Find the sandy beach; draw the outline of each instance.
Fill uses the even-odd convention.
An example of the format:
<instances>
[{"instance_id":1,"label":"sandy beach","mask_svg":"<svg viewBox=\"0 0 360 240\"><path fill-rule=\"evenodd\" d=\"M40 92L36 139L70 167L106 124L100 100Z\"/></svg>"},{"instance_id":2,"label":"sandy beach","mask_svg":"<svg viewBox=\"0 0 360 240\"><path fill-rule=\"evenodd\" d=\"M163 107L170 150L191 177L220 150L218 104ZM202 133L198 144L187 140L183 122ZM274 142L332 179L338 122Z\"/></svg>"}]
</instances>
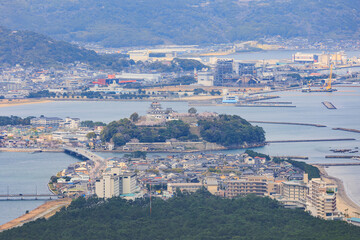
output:
<instances>
[{"instance_id":1,"label":"sandy beach","mask_svg":"<svg viewBox=\"0 0 360 240\"><path fill-rule=\"evenodd\" d=\"M0 108L3 107L8 107L21 105L36 104L41 103L45 103L52 102L52 100L38 99L11 99L13 100L6 99L2 99L4 100L0 100Z\"/></svg>"},{"instance_id":2,"label":"sandy beach","mask_svg":"<svg viewBox=\"0 0 360 240\"><path fill-rule=\"evenodd\" d=\"M0 226L0 232L6 230L16 227L22 226L24 224L28 222L33 221L39 218L46 218L46 219L52 216L57 212L63 207L66 207L71 203L72 199L68 198L62 198L64 199L52 200L54 201L49 201L45 203L33 210L28 213L21 216L11 221Z\"/></svg>"},{"instance_id":3,"label":"sandy beach","mask_svg":"<svg viewBox=\"0 0 360 240\"><path fill-rule=\"evenodd\" d=\"M327 182L336 184L338 186L337 201L337 208L343 213L349 217L360 217L360 206L355 203L347 196L345 188L342 180L339 179L328 175L328 174L324 168L320 166L314 165L316 167L320 170L322 179Z\"/></svg>"}]
</instances>

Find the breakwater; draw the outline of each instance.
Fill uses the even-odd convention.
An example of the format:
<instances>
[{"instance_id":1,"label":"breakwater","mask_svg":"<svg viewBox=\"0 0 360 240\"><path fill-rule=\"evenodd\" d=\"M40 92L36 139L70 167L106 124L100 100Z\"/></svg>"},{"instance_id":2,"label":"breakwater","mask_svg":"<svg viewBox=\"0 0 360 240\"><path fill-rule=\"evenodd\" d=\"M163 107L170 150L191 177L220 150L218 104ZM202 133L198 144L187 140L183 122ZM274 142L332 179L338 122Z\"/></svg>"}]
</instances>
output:
<instances>
[{"instance_id":1,"label":"breakwater","mask_svg":"<svg viewBox=\"0 0 360 240\"><path fill-rule=\"evenodd\" d=\"M297 140L278 140L270 141L266 141L266 143L288 143L295 142L293 143L302 142L317 142L334 141L352 141L357 139L351 138L339 138L337 139L313 139Z\"/></svg>"},{"instance_id":2,"label":"breakwater","mask_svg":"<svg viewBox=\"0 0 360 240\"><path fill-rule=\"evenodd\" d=\"M289 105L273 104L257 103L249 104L251 103L238 103L240 104L235 104L236 107L288 107L292 108L297 107L293 105Z\"/></svg>"},{"instance_id":3,"label":"breakwater","mask_svg":"<svg viewBox=\"0 0 360 240\"><path fill-rule=\"evenodd\" d=\"M219 103L208 101L189 101L188 104L190 106L220 106L218 107L225 106L244 107L288 107L292 108L297 107L293 105L289 105L288 103L280 103L282 102L276 103L259 102L251 103L242 102L236 103Z\"/></svg>"},{"instance_id":4,"label":"breakwater","mask_svg":"<svg viewBox=\"0 0 360 240\"><path fill-rule=\"evenodd\" d=\"M326 155L325 158L350 158L348 159L355 158L353 159L359 158L360 160L360 156L348 155Z\"/></svg>"},{"instance_id":5,"label":"breakwater","mask_svg":"<svg viewBox=\"0 0 360 240\"><path fill-rule=\"evenodd\" d=\"M287 101L289 102L284 101L283 103L283 101L275 102L265 101L267 102L262 102L260 103L274 104L292 104L292 102L291 102Z\"/></svg>"},{"instance_id":6,"label":"breakwater","mask_svg":"<svg viewBox=\"0 0 360 240\"><path fill-rule=\"evenodd\" d=\"M315 165L322 166L327 166L325 167L334 166L359 166L360 164L360 163L327 163L323 164L317 164Z\"/></svg>"},{"instance_id":7,"label":"breakwater","mask_svg":"<svg viewBox=\"0 0 360 240\"><path fill-rule=\"evenodd\" d=\"M310 159L306 156L275 156L276 158L285 159L283 160L290 159L296 159L302 160L306 160Z\"/></svg>"},{"instance_id":8,"label":"breakwater","mask_svg":"<svg viewBox=\"0 0 360 240\"><path fill-rule=\"evenodd\" d=\"M292 125L298 125L305 126L322 127L326 127L325 125L317 124L303 123L299 123L285 122L281 122L265 121L249 121L247 122L254 123L260 123L271 124L275 124Z\"/></svg>"},{"instance_id":9,"label":"breakwater","mask_svg":"<svg viewBox=\"0 0 360 240\"><path fill-rule=\"evenodd\" d=\"M240 101L245 102L254 102L267 100L272 99L279 98L279 96L256 96L254 97L241 99Z\"/></svg>"},{"instance_id":10,"label":"breakwater","mask_svg":"<svg viewBox=\"0 0 360 240\"><path fill-rule=\"evenodd\" d=\"M351 132L360 133L360 130L355 129L341 128L332 128L332 130L336 130L345 131Z\"/></svg>"}]
</instances>

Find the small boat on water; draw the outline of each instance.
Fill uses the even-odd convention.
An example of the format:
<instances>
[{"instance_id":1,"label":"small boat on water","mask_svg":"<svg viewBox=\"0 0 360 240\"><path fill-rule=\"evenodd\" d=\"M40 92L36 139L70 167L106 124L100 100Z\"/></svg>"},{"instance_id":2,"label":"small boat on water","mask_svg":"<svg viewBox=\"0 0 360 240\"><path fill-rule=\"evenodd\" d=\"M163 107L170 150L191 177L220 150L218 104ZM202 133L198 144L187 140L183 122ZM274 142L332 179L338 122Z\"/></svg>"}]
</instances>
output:
<instances>
[{"instance_id":1,"label":"small boat on water","mask_svg":"<svg viewBox=\"0 0 360 240\"><path fill-rule=\"evenodd\" d=\"M36 150L30 153L32 154L39 153L43 152L41 149L40 150Z\"/></svg>"}]
</instances>

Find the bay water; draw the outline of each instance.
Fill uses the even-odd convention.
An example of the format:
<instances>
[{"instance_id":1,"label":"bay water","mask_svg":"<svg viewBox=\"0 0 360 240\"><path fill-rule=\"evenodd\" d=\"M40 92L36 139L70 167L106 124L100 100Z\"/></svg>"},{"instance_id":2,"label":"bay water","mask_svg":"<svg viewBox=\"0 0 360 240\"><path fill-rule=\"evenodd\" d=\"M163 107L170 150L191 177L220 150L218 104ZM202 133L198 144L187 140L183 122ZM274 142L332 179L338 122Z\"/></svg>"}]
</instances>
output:
<instances>
[{"instance_id":1,"label":"bay water","mask_svg":"<svg viewBox=\"0 0 360 240\"><path fill-rule=\"evenodd\" d=\"M292 155L309 157L308 163L326 163L349 162L356 161L349 159L326 159L324 155L333 155L330 149L354 149L360 147L360 133L331 130L336 127L360 129L360 87L336 87L339 91L331 93L303 93L299 91L288 91L271 94L280 96L276 101L290 101L296 108L264 107L204 106L195 107L200 113L205 111L238 115L248 120L263 121L296 122L322 124L328 126L323 128L307 126L265 124L256 124L264 128L267 140L325 139L334 138L354 138L354 141L317 142L285 143L274 143L255 149L257 151L276 156ZM33 192L37 186L38 192L47 191L46 186L50 177L77 160L62 153L39 153L37 154L0 152L0 192L6 193L8 187L15 192ZM77 117L83 120L90 120L108 122L130 116L134 112L144 115L149 107L150 102L123 101L119 102L107 101L59 101L53 102L0 108L0 115L7 116L14 115L23 117L44 115L50 117ZM360 183L360 167L330 167L326 169L330 174L343 180L348 194L356 203L360 204L360 189L358 183ZM0 224L19 216L27 210L31 210L41 204L40 200L22 202L0 202ZM186 102L162 102L163 107L170 107L179 112L186 112L190 108ZM337 110L329 110L323 106L322 101L330 101L336 106ZM116 153L99 153L105 157L120 156ZM239 153L245 150L230 150L225 153Z\"/></svg>"}]
</instances>

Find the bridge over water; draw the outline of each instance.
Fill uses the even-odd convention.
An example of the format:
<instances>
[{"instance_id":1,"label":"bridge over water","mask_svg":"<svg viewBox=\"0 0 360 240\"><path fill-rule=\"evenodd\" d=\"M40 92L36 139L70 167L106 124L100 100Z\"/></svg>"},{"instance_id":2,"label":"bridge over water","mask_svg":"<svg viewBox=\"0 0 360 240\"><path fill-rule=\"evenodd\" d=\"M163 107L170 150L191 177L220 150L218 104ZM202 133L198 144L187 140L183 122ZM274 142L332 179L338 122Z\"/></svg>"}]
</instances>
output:
<instances>
[{"instance_id":1,"label":"bridge over water","mask_svg":"<svg viewBox=\"0 0 360 240\"><path fill-rule=\"evenodd\" d=\"M65 147L64 150L65 153L72 155L83 160L89 160L94 162L94 166L90 171L89 175L91 180L94 181L95 179L96 178L100 176L100 170L104 169L105 167L105 159L97 154L86 149L82 148Z\"/></svg>"},{"instance_id":2,"label":"bridge over water","mask_svg":"<svg viewBox=\"0 0 360 240\"><path fill-rule=\"evenodd\" d=\"M85 160L99 161L103 161L105 159L94 153L86 149L81 148L65 147L64 148L64 152L70 155L72 155L78 158Z\"/></svg>"},{"instance_id":3,"label":"bridge over water","mask_svg":"<svg viewBox=\"0 0 360 240\"><path fill-rule=\"evenodd\" d=\"M62 197L63 196L60 196L52 194L0 194L0 201L19 201L32 200L30 201L37 200L43 200L41 201L55 199Z\"/></svg>"}]
</instances>

